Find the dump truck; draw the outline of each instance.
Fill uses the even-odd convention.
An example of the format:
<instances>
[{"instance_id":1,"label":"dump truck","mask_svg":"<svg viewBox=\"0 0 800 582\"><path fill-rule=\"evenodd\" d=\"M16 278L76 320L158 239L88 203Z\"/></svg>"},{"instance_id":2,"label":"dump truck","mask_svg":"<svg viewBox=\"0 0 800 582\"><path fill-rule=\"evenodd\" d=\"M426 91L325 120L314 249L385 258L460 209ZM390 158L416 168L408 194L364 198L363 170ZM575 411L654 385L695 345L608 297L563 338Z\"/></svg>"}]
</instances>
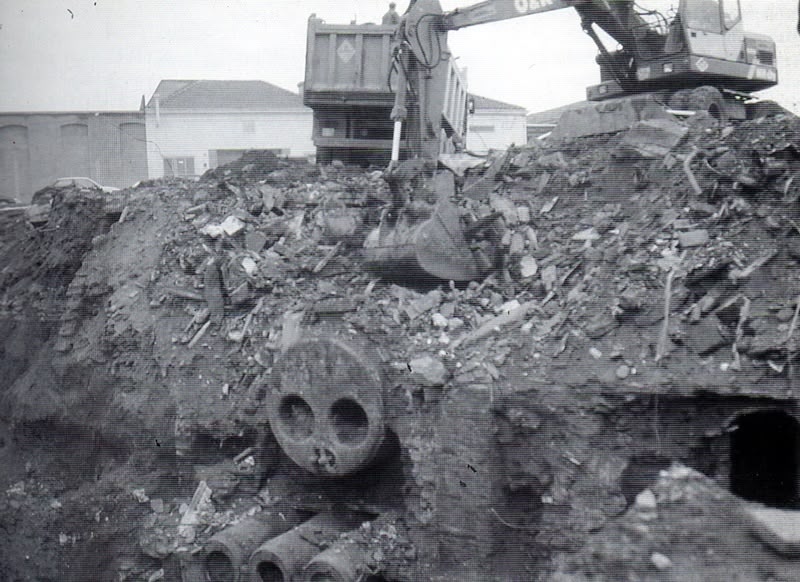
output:
<instances>
[{"instance_id":1,"label":"dump truck","mask_svg":"<svg viewBox=\"0 0 800 582\"><path fill-rule=\"evenodd\" d=\"M390 116L395 99L396 81L399 76L393 54L396 50L395 35L397 27L372 24L329 24L312 15L308 20L305 76L303 86L303 103L313 110L313 138L319 163L328 163L334 159L353 163L386 165L389 161L393 127ZM442 140L441 151L448 151L450 137L455 133L457 142L464 139L466 128L467 89L465 75L456 67L452 58L448 58L445 74L448 84L440 113L447 131ZM403 158L412 155L411 145L403 140L401 151Z\"/></svg>"}]
</instances>

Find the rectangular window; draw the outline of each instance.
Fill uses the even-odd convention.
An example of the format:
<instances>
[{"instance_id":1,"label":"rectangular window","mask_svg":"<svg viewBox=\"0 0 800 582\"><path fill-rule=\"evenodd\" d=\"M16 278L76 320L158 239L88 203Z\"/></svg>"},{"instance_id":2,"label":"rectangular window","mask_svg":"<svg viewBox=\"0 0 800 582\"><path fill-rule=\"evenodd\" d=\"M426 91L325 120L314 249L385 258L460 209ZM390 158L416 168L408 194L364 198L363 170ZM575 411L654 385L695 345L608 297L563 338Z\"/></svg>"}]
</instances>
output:
<instances>
[{"instance_id":1,"label":"rectangular window","mask_svg":"<svg viewBox=\"0 0 800 582\"><path fill-rule=\"evenodd\" d=\"M495 131L495 125L474 125L469 127L469 132L482 133L490 133Z\"/></svg>"},{"instance_id":2,"label":"rectangular window","mask_svg":"<svg viewBox=\"0 0 800 582\"><path fill-rule=\"evenodd\" d=\"M173 157L173 158L164 158L164 176L171 177L171 176L188 177L192 177L195 175L194 166L194 157Z\"/></svg>"},{"instance_id":3,"label":"rectangular window","mask_svg":"<svg viewBox=\"0 0 800 582\"><path fill-rule=\"evenodd\" d=\"M700 30L718 34L722 33L722 10L718 0L688 0L685 5L686 9L687 28Z\"/></svg>"},{"instance_id":4,"label":"rectangular window","mask_svg":"<svg viewBox=\"0 0 800 582\"><path fill-rule=\"evenodd\" d=\"M255 133L255 122L251 120L247 121L243 121L243 132L246 133Z\"/></svg>"},{"instance_id":5,"label":"rectangular window","mask_svg":"<svg viewBox=\"0 0 800 582\"><path fill-rule=\"evenodd\" d=\"M736 25L741 19L740 5L739 0L726 0L723 5L724 21L725 27L729 29Z\"/></svg>"}]
</instances>

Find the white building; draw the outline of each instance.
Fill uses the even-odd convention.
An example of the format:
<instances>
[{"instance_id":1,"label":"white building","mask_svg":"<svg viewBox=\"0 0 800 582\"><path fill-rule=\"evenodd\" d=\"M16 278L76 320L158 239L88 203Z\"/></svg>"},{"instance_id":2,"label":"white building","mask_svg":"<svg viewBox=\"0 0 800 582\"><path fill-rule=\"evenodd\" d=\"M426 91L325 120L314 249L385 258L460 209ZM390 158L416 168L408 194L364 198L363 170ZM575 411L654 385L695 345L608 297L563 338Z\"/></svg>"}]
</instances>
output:
<instances>
[{"instance_id":1,"label":"white building","mask_svg":"<svg viewBox=\"0 0 800 582\"><path fill-rule=\"evenodd\" d=\"M511 144L522 145L527 144L526 121L526 108L475 95L471 95L474 105L474 112L468 117L467 150L477 153L485 153L490 150L498 150L507 149Z\"/></svg>"},{"instance_id":2,"label":"white building","mask_svg":"<svg viewBox=\"0 0 800 582\"><path fill-rule=\"evenodd\" d=\"M147 138L147 157L149 178L174 175L185 176L199 176L207 170L232 161L251 149L270 150L282 156L300 157L313 154L315 150L312 141L312 110L303 106L299 95L262 81L176 80L163 80L159 84L145 111Z\"/></svg>"}]
</instances>

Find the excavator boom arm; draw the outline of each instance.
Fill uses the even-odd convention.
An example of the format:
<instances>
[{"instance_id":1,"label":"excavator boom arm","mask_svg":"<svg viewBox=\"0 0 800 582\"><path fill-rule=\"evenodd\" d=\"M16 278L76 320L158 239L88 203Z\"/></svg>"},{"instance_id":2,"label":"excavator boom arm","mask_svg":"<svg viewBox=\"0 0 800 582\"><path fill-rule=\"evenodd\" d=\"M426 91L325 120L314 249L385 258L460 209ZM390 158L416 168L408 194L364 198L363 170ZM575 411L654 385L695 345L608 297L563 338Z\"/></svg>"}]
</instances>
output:
<instances>
[{"instance_id":1,"label":"excavator boom arm","mask_svg":"<svg viewBox=\"0 0 800 582\"><path fill-rule=\"evenodd\" d=\"M596 24L624 47L632 48L632 40L631 31L633 27L645 24L633 10L634 0L486 0L471 6L461 8L442 14L441 28L444 32L476 25L569 8L575 8L582 18L584 29L588 30L591 24Z\"/></svg>"},{"instance_id":2,"label":"excavator boom arm","mask_svg":"<svg viewBox=\"0 0 800 582\"><path fill-rule=\"evenodd\" d=\"M470 26L515 18L523 16L568 8L587 3L587 0L486 0L471 6L457 9L443 15L442 23L445 30L455 30Z\"/></svg>"}]
</instances>

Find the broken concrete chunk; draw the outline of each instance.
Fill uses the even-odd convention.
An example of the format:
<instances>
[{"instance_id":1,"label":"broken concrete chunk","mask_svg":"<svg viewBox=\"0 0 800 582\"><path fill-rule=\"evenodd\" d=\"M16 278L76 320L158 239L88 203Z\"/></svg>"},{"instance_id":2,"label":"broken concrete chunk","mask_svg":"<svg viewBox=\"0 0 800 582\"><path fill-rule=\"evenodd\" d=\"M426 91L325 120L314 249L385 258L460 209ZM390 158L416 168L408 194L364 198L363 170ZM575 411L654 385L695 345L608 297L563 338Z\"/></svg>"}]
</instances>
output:
<instances>
[{"instance_id":1,"label":"broken concrete chunk","mask_svg":"<svg viewBox=\"0 0 800 582\"><path fill-rule=\"evenodd\" d=\"M136 501L140 503L145 503L150 501L150 498L146 495L144 487L143 488L135 489L131 491L132 494Z\"/></svg>"},{"instance_id":2,"label":"broken concrete chunk","mask_svg":"<svg viewBox=\"0 0 800 582\"><path fill-rule=\"evenodd\" d=\"M440 313L435 313L432 317L432 322L434 326L441 328L446 328L449 324L449 320L444 316Z\"/></svg>"},{"instance_id":3,"label":"broken concrete chunk","mask_svg":"<svg viewBox=\"0 0 800 582\"><path fill-rule=\"evenodd\" d=\"M635 506L638 511L653 511L657 509L657 500L653 492L649 489L645 489L636 496L635 502Z\"/></svg>"},{"instance_id":4,"label":"broken concrete chunk","mask_svg":"<svg viewBox=\"0 0 800 582\"><path fill-rule=\"evenodd\" d=\"M495 308L495 312L501 315L507 315L519 308L521 304L515 299L506 302L499 305Z\"/></svg>"},{"instance_id":5,"label":"broken concrete chunk","mask_svg":"<svg viewBox=\"0 0 800 582\"><path fill-rule=\"evenodd\" d=\"M220 225L216 224L208 224L198 230L200 233L208 236L215 239L218 238L224 234L224 231Z\"/></svg>"},{"instance_id":6,"label":"broken concrete chunk","mask_svg":"<svg viewBox=\"0 0 800 582\"><path fill-rule=\"evenodd\" d=\"M516 255L520 255L524 251L525 247L525 239L523 235L516 232L511 235L510 240L509 249L508 253L513 256Z\"/></svg>"},{"instance_id":7,"label":"broken concrete chunk","mask_svg":"<svg viewBox=\"0 0 800 582\"><path fill-rule=\"evenodd\" d=\"M694 224L694 221L687 219L675 219L672 224L673 228L677 230L687 230L691 229Z\"/></svg>"},{"instance_id":8,"label":"broken concrete chunk","mask_svg":"<svg viewBox=\"0 0 800 582\"><path fill-rule=\"evenodd\" d=\"M699 229L686 232L682 232L678 234L678 239L679 243L682 248L690 248L702 246L709 242L709 234L707 230L703 229Z\"/></svg>"},{"instance_id":9,"label":"broken concrete chunk","mask_svg":"<svg viewBox=\"0 0 800 582\"><path fill-rule=\"evenodd\" d=\"M651 563L659 570L665 570L671 568L673 564L671 560L666 556L658 552L654 552L651 556Z\"/></svg>"},{"instance_id":10,"label":"broken concrete chunk","mask_svg":"<svg viewBox=\"0 0 800 582\"><path fill-rule=\"evenodd\" d=\"M438 306L442 300L442 294L440 290L435 290L423 295L410 292L400 287L394 287L395 294L401 301L401 307L412 321L422 314ZM404 299L411 296L415 297L406 303Z\"/></svg>"},{"instance_id":11,"label":"broken concrete chunk","mask_svg":"<svg viewBox=\"0 0 800 582\"><path fill-rule=\"evenodd\" d=\"M535 258L529 255L523 257L520 261L520 273L523 278L528 278L534 276L538 271L538 264Z\"/></svg>"},{"instance_id":12,"label":"broken concrete chunk","mask_svg":"<svg viewBox=\"0 0 800 582\"><path fill-rule=\"evenodd\" d=\"M225 306L223 276L219 265L216 260L212 260L207 265L204 276L204 291L203 295L208 307L211 320L215 322L220 321L224 314L224 304Z\"/></svg>"},{"instance_id":13,"label":"broken concrete chunk","mask_svg":"<svg viewBox=\"0 0 800 582\"><path fill-rule=\"evenodd\" d=\"M542 272L541 278L544 285L546 291L551 291L558 279L557 272L557 267L554 265L548 265Z\"/></svg>"},{"instance_id":14,"label":"broken concrete chunk","mask_svg":"<svg viewBox=\"0 0 800 582\"><path fill-rule=\"evenodd\" d=\"M509 226L517 225L520 222L517 208L512 201L502 196L492 193L490 196L490 205L493 210L502 214L504 219Z\"/></svg>"},{"instance_id":15,"label":"broken concrete chunk","mask_svg":"<svg viewBox=\"0 0 800 582\"><path fill-rule=\"evenodd\" d=\"M245 239L245 245L248 250L258 253L264 248L269 238L261 231L254 231L246 234Z\"/></svg>"},{"instance_id":16,"label":"broken concrete chunk","mask_svg":"<svg viewBox=\"0 0 800 582\"><path fill-rule=\"evenodd\" d=\"M449 375L448 370L440 360L431 356L427 355L411 360L408 364L412 379L422 385L431 387L442 386L447 382Z\"/></svg>"},{"instance_id":17,"label":"broken concrete chunk","mask_svg":"<svg viewBox=\"0 0 800 582\"><path fill-rule=\"evenodd\" d=\"M778 553L785 556L796 557L800 556L800 512L796 511L757 507L753 506L745 509L745 515L749 522L753 534L764 543Z\"/></svg>"},{"instance_id":18,"label":"broken concrete chunk","mask_svg":"<svg viewBox=\"0 0 800 582\"><path fill-rule=\"evenodd\" d=\"M621 146L624 150L638 153L641 157L653 159L662 158L681 141L688 131L688 127L673 119L650 119L641 121L633 125L623 138Z\"/></svg>"},{"instance_id":19,"label":"broken concrete chunk","mask_svg":"<svg viewBox=\"0 0 800 582\"><path fill-rule=\"evenodd\" d=\"M242 267L247 274L251 275L255 274L258 269L258 266L255 260L250 257L244 257L241 262Z\"/></svg>"},{"instance_id":20,"label":"broken concrete chunk","mask_svg":"<svg viewBox=\"0 0 800 582\"><path fill-rule=\"evenodd\" d=\"M698 201L694 201L689 204L690 209L694 212L702 216L710 216L714 215L717 211L717 207L711 204L703 202Z\"/></svg>"},{"instance_id":21,"label":"broken concrete chunk","mask_svg":"<svg viewBox=\"0 0 800 582\"><path fill-rule=\"evenodd\" d=\"M234 236L240 232L245 228L245 223L239 218L235 216L231 215L226 218L220 226L223 230L228 236Z\"/></svg>"},{"instance_id":22,"label":"broken concrete chunk","mask_svg":"<svg viewBox=\"0 0 800 582\"><path fill-rule=\"evenodd\" d=\"M546 214L552 211L560 197L556 196L549 201L544 204L540 210L540 214Z\"/></svg>"},{"instance_id":23,"label":"broken concrete chunk","mask_svg":"<svg viewBox=\"0 0 800 582\"><path fill-rule=\"evenodd\" d=\"M562 152L557 152L539 157L536 162L539 167L550 169L565 169L569 165Z\"/></svg>"},{"instance_id":24,"label":"broken concrete chunk","mask_svg":"<svg viewBox=\"0 0 800 582\"><path fill-rule=\"evenodd\" d=\"M276 206L280 193L278 189L266 184L262 184L257 188L261 194L264 207L263 208L263 212L268 212Z\"/></svg>"},{"instance_id":25,"label":"broken concrete chunk","mask_svg":"<svg viewBox=\"0 0 800 582\"><path fill-rule=\"evenodd\" d=\"M610 314L601 312L592 317L589 321L584 331L589 338L594 339L598 339L606 335L615 328L619 326L619 322Z\"/></svg>"},{"instance_id":26,"label":"broken concrete chunk","mask_svg":"<svg viewBox=\"0 0 800 582\"><path fill-rule=\"evenodd\" d=\"M691 350L701 356L707 356L731 342L721 334L720 330L721 322L717 317L712 315L704 318L696 324L690 325L686 328L685 342Z\"/></svg>"},{"instance_id":27,"label":"broken concrete chunk","mask_svg":"<svg viewBox=\"0 0 800 582\"><path fill-rule=\"evenodd\" d=\"M590 227L573 235L571 240L580 241L592 241L597 240L602 237L594 227Z\"/></svg>"}]
</instances>

